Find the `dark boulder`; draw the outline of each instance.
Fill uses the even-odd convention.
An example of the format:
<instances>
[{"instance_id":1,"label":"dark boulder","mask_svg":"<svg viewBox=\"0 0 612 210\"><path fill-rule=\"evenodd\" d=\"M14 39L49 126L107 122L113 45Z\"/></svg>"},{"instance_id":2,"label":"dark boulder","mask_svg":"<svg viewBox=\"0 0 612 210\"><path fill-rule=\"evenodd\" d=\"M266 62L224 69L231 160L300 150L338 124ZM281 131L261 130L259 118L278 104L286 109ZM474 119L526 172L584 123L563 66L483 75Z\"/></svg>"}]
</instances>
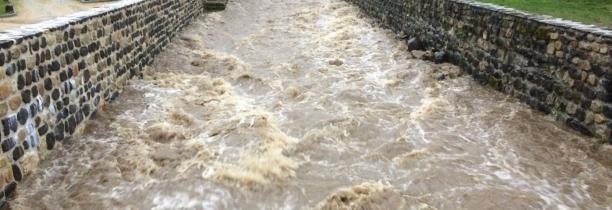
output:
<instances>
[{"instance_id":1,"label":"dark boulder","mask_svg":"<svg viewBox=\"0 0 612 210\"><path fill-rule=\"evenodd\" d=\"M411 38L406 41L407 46L409 51L418 50L423 50L421 42L417 39L415 38Z\"/></svg>"},{"instance_id":2,"label":"dark boulder","mask_svg":"<svg viewBox=\"0 0 612 210\"><path fill-rule=\"evenodd\" d=\"M434 63L438 64L446 62L447 58L448 57L446 52L444 51L438 51L434 53L433 59Z\"/></svg>"}]
</instances>

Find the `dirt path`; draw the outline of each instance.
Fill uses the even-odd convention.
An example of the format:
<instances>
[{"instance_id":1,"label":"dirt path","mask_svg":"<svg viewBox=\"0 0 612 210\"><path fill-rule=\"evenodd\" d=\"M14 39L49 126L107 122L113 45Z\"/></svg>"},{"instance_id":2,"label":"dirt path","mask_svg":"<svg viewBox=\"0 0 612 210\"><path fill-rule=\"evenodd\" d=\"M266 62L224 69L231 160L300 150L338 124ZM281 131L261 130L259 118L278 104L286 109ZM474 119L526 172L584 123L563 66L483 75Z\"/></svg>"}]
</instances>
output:
<instances>
[{"instance_id":1,"label":"dirt path","mask_svg":"<svg viewBox=\"0 0 612 210\"><path fill-rule=\"evenodd\" d=\"M17 12L17 16L0 19L0 31L17 28L24 25L31 24L71 14L75 12L81 11L101 6L110 2L96 3L82 3L77 0L14 0Z\"/></svg>"}]
</instances>

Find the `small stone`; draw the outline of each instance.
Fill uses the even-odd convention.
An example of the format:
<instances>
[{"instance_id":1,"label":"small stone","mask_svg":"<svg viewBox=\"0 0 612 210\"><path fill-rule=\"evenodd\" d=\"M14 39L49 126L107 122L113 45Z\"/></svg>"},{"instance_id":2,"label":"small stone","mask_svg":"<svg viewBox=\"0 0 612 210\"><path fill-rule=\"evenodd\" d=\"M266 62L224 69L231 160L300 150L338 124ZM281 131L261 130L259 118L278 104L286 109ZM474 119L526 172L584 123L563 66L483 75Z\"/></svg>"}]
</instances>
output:
<instances>
[{"instance_id":1,"label":"small stone","mask_svg":"<svg viewBox=\"0 0 612 210\"><path fill-rule=\"evenodd\" d=\"M12 181L7 185L6 185L4 189L4 193L5 197L13 197L14 195L14 193L17 187L17 183L13 181Z\"/></svg>"},{"instance_id":2,"label":"small stone","mask_svg":"<svg viewBox=\"0 0 612 210\"><path fill-rule=\"evenodd\" d=\"M14 148L17 143L16 142L12 137L8 137L10 138L6 139L1 143L2 151L5 153L9 151L13 148Z\"/></svg>"},{"instance_id":3,"label":"small stone","mask_svg":"<svg viewBox=\"0 0 612 210\"><path fill-rule=\"evenodd\" d=\"M572 115L575 114L578 107L572 103L569 103L567 106L566 110L568 114Z\"/></svg>"},{"instance_id":4,"label":"small stone","mask_svg":"<svg viewBox=\"0 0 612 210\"><path fill-rule=\"evenodd\" d=\"M29 72L27 72L24 74L25 78L25 85L27 86L31 85L33 80L31 72L27 71Z\"/></svg>"},{"instance_id":5,"label":"small stone","mask_svg":"<svg viewBox=\"0 0 612 210\"><path fill-rule=\"evenodd\" d=\"M415 38L408 39L406 43L409 51L418 50L422 50L422 46L419 40Z\"/></svg>"},{"instance_id":6,"label":"small stone","mask_svg":"<svg viewBox=\"0 0 612 210\"><path fill-rule=\"evenodd\" d=\"M22 142L26 139L27 135L25 129L21 128L23 129L19 129L17 133L18 141L18 142Z\"/></svg>"},{"instance_id":7,"label":"small stone","mask_svg":"<svg viewBox=\"0 0 612 210\"><path fill-rule=\"evenodd\" d=\"M46 77L47 69L46 71L47 67L43 65L40 65L38 71L40 79L41 78L45 78Z\"/></svg>"},{"instance_id":8,"label":"small stone","mask_svg":"<svg viewBox=\"0 0 612 210\"><path fill-rule=\"evenodd\" d=\"M59 89L54 89L52 92L52 99L54 100L58 100L60 96L60 92Z\"/></svg>"},{"instance_id":9,"label":"small stone","mask_svg":"<svg viewBox=\"0 0 612 210\"><path fill-rule=\"evenodd\" d=\"M480 61L479 64L479 70L482 71L486 70L486 69L488 65L489 64L485 61Z\"/></svg>"},{"instance_id":10,"label":"small stone","mask_svg":"<svg viewBox=\"0 0 612 210\"><path fill-rule=\"evenodd\" d=\"M18 122L24 126L27 121L29 117L29 114L28 109L24 108L20 109L20 110L17 115Z\"/></svg>"},{"instance_id":11,"label":"small stone","mask_svg":"<svg viewBox=\"0 0 612 210\"><path fill-rule=\"evenodd\" d=\"M605 121L605 117L601 114L594 114L594 122L598 124L604 123Z\"/></svg>"},{"instance_id":12,"label":"small stone","mask_svg":"<svg viewBox=\"0 0 612 210\"><path fill-rule=\"evenodd\" d=\"M60 75L60 81L63 82L67 80L68 78L67 74L64 72L60 72L59 77Z\"/></svg>"},{"instance_id":13,"label":"small stone","mask_svg":"<svg viewBox=\"0 0 612 210\"><path fill-rule=\"evenodd\" d=\"M5 134L6 135L8 136L12 130L13 133L14 132L16 132L18 127L18 124L17 119L15 115L12 115L12 116L5 118L2 120L3 130Z\"/></svg>"},{"instance_id":14,"label":"small stone","mask_svg":"<svg viewBox=\"0 0 612 210\"><path fill-rule=\"evenodd\" d=\"M0 106L0 116L5 116L8 112L9 108L7 103L1 103Z\"/></svg>"},{"instance_id":15,"label":"small stone","mask_svg":"<svg viewBox=\"0 0 612 210\"><path fill-rule=\"evenodd\" d=\"M17 48L12 48L10 55L12 56L12 59L19 59L19 58L21 54L20 50Z\"/></svg>"},{"instance_id":16,"label":"small stone","mask_svg":"<svg viewBox=\"0 0 612 210\"><path fill-rule=\"evenodd\" d=\"M332 59L334 60L330 60L329 63L330 65L339 66L343 65L343 61L338 59Z\"/></svg>"},{"instance_id":17,"label":"small stone","mask_svg":"<svg viewBox=\"0 0 612 210\"><path fill-rule=\"evenodd\" d=\"M593 100L591 103L591 110L596 113L600 113L603 105L601 101L597 100Z\"/></svg>"},{"instance_id":18,"label":"small stone","mask_svg":"<svg viewBox=\"0 0 612 210\"><path fill-rule=\"evenodd\" d=\"M26 63L24 59L20 59L17 64L18 70L21 71L25 70L26 68Z\"/></svg>"},{"instance_id":19,"label":"small stone","mask_svg":"<svg viewBox=\"0 0 612 210\"><path fill-rule=\"evenodd\" d=\"M594 117L592 112L586 112L586 113L585 117L584 122L588 125L592 124L594 120Z\"/></svg>"},{"instance_id":20,"label":"small stone","mask_svg":"<svg viewBox=\"0 0 612 210\"><path fill-rule=\"evenodd\" d=\"M64 128L63 123L59 123L54 130L53 136L54 136L55 141L61 141L63 140L65 136L64 135Z\"/></svg>"},{"instance_id":21,"label":"small stone","mask_svg":"<svg viewBox=\"0 0 612 210\"><path fill-rule=\"evenodd\" d=\"M446 62L447 57L447 53L443 51L439 51L434 53L434 60L433 58L434 63L439 64L445 62Z\"/></svg>"},{"instance_id":22,"label":"small stone","mask_svg":"<svg viewBox=\"0 0 612 210\"><path fill-rule=\"evenodd\" d=\"M13 159L14 161L18 161L24 154L24 151L22 147L21 146L17 146L17 148L16 146L12 153L13 155Z\"/></svg>"},{"instance_id":23,"label":"small stone","mask_svg":"<svg viewBox=\"0 0 612 210\"><path fill-rule=\"evenodd\" d=\"M81 46L79 53L80 51L80 56L85 56L89 53L89 49L87 47L83 46L82 48Z\"/></svg>"},{"instance_id":24,"label":"small stone","mask_svg":"<svg viewBox=\"0 0 612 210\"><path fill-rule=\"evenodd\" d=\"M16 110L21 106L22 102L21 96L19 95L17 95L13 97L9 100L9 106L11 109L12 110Z\"/></svg>"},{"instance_id":25,"label":"small stone","mask_svg":"<svg viewBox=\"0 0 612 210\"><path fill-rule=\"evenodd\" d=\"M578 42L578 47L582 49L591 50L591 43L583 41L579 41L581 42Z\"/></svg>"},{"instance_id":26,"label":"small stone","mask_svg":"<svg viewBox=\"0 0 612 210\"><path fill-rule=\"evenodd\" d=\"M46 134L48 130L48 126L49 125L45 124L43 125L37 129L39 135L42 136Z\"/></svg>"},{"instance_id":27,"label":"small stone","mask_svg":"<svg viewBox=\"0 0 612 210\"><path fill-rule=\"evenodd\" d=\"M29 69L33 69L35 67L36 63L36 59L33 57L34 58L26 59L26 68Z\"/></svg>"},{"instance_id":28,"label":"small stone","mask_svg":"<svg viewBox=\"0 0 612 210\"><path fill-rule=\"evenodd\" d=\"M50 65L50 70L56 72L54 71L59 71L61 67L60 63L57 61L53 61Z\"/></svg>"},{"instance_id":29,"label":"small stone","mask_svg":"<svg viewBox=\"0 0 612 210\"><path fill-rule=\"evenodd\" d=\"M555 53L555 47L554 42L553 44L552 42L548 44L547 47L547 54L551 54L551 55Z\"/></svg>"},{"instance_id":30,"label":"small stone","mask_svg":"<svg viewBox=\"0 0 612 210\"><path fill-rule=\"evenodd\" d=\"M595 40L595 36L592 34L588 34L587 36L587 40L590 41L594 41Z\"/></svg>"},{"instance_id":31,"label":"small stone","mask_svg":"<svg viewBox=\"0 0 612 210\"><path fill-rule=\"evenodd\" d=\"M9 82L5 82L5 83L0 84L0 100L4 100L10 97L13 92L13 89L10 83Z\"/></svg>"},{"instance_id":32,"label":"small stone","mask_svg":"<svg viewBox=\"0 0 612 210\"><path fill-rule=\"evenodd\" d=\"M592 74L589 74L588 78L587 79L588 84L590 84L592 86L596 86L597 84L597 79L598 79L596 75Z\"/></svg>"},{"instance_id":33,"label":"small stone","mask_svg":"<svg viewBox=\"0 0 612 210\"><path fill-rule=\"evenodd\" d=\"M20 74L19 76L18 74L17 81L17 89L20 90L21 90L26 86L25 81L25 76L24 76Z\"/></svg>"},{"instance_id":34,"label":"small stone","mask_svg":"<svg viewBox=\"0 0 612 210\"><path fill-rule=\"evenodd\" d=\"M49 150L52 150L55 144L55 137L53 133L51 132L46 135L46 143L47 147L45 147Z\"/></svg>"},{"instance_id":35,"label":"small stone","mask_svg":"<svg viewBox=\"0 0 612 210\"><path fill-rule=\"evenodd\" d=\"M24 43L20 45L20 49L23 54L24 52L24 54L28 52L28 45L27 47L26 43Z\"/></svg>"},{"instance_id":36,"label":"small stone","mask_svg":"<svg viewBox=\"0 0 612 210\"><path fill-rule=\"evenodd\" d=\"M27 104L31 102L31 90L27 89L21 92L21 95L23 103Z\"/></svg>"},{"instance_id":37,"label":"small stone","mask_svg":"<svg viewBox=\"0 0 612 210\"><path fill-rule=\"evenodd\" d=\"M45 79L44 84L44 89L47 90L51 90L53 87L53 83L51 79L50 78L46 78L48 79Z\"/></svg>"},{"instance_id":38,"label":"small stone","mask_svg":"<svg viewBox=\"0 0 612 210\"><path fill-rule=\"evenodd\" d=\"M603 54L607 54L608 52L608 47L606 46L602 46L600 49L599 53Z\"/></svg>"},{"instance_id":39,"label":"small stone","mask_svg":"<svg viewBox=\"0 0 612 210\"><path fill-rule=\"evenodd\" d=\"M13 164L12 166L13 176L16 181L21 181L22 179L22 175L23 175L20 168L17 165Z\"/></svg>"},{"instance_id":40,"label":"small stone","mask_svg":"<svg viewBox=\"0 0 612 210\"><path fill-rule=\"evenodd\" d=\"M12 65L6 65L5 68L5 72L6 76L10 76L14 74L16 71L15 67Z\"/></svg>"},{"instance_id":41,"label":"small stone","mask_svg":"<svg viewBox=\"0 0 612 210\"><path fill-rule=\"evenodd\" d=\"M201 64L201 62L199 61L192 61L191 64L193 66L199 67Z\"/></svg>"},{"instance_id":42,"label":"small stone","mask_svg":"<svg viewBox=\"0 0 612 210\"><path fill-rule=\"evenodd\" d=\"M591 49L595 52L599 52L600 48L601 50L601 45L598 43L592 43L591 45Z\"/></svg>"},{"instance_id":43,"label":"small stone","mask_svg":"<svg viewBox=\"0 0 612 210\"><path fill-rule=\"evenodd\" d=\"M587 71L591 69L591 65L589 61L587 60L582 60L578 63L578 67L583 70Z\"/></svg>"},{"instance_id":44,"label":"small stone","mask_svg":"<svg viewBox=\"0 0 612 210\"><path fill-rule=\"evenodd\" d=\"M557 32L553 33L550 33L549 36L551 40L557 40L559 37L559 33L555 33Z\"/></svg>"},{"instance_id":45,"label":"small stone","mask_svg":"<svg viewBox=\"0 0 612 210\"><path fill-rule=\"evenodd\" d=\"M72 75L75 76L79 75L80 71L78 68L72 68ZM86 80L84 81L88 81L89 79L90 74L89 76L89 71L90 70L86 70L86 71L88 74L86 76Z\"/></svg>"}]
</instances>

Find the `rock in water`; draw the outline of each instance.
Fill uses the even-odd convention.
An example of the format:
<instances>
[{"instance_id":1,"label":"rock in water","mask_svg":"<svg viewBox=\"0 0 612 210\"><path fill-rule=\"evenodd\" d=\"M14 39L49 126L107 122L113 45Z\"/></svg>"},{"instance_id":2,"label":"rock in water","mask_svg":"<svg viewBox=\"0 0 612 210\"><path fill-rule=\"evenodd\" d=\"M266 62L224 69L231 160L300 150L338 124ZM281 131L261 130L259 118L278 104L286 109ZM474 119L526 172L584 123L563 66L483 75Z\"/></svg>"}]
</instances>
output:
<instances>
[{"instance_id":1,"label":"rock in water","mask_svg":"<svg viewBox=\"0 0 612 210\"><path fill-rule=\"evenodd\" d=\"M409 51L416 50L422 50L422 46L419 40L415 38L411 38L406 42Z\"/></svg>"},{"instance_id":2,"label":"rock in water","mask_svg":"<svg viewBox=\"0 0 612 210\"><path fill-rule=\"evenodd\" d=\"M439 51L434 53L434 57L433 59L434 63L438 64L442 63L446 61L447 55L445 51Z\"/></svg>"},{"instance_id":3,"label":"rock in water","mask_svg":"<svg viewBox=\"0 0 612 210\"><path fill-rule=\"evenodd\" d=\"M329 63L330 65L339 66L343 65L343 61L339 59L332 59L334 60L330 60Z\"/></svg>"},{"instance_id":4,"label":"rock in water","mask_svg":"<svg viewBox=\"0 0 612 210\"><path fill-rule=\"evenodd\" d=\"M427 52L426 50L422 57L423 60L427 60L429 61L433 60L433 52L429 50Z\"/></svg>"}]
</instances>

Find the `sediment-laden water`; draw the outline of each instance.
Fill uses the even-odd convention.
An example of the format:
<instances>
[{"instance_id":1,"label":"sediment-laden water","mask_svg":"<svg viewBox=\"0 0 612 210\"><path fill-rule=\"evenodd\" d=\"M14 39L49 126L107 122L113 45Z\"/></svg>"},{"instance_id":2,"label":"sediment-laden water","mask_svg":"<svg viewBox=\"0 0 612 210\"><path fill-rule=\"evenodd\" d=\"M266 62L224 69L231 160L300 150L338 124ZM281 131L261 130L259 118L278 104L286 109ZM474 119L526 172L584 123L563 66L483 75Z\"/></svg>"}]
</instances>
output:
<instances>
[{"instance_id":1,"label":"sediment-laden water","mask_svg":"<svg viewBox=\"0 0 612 210\"><path fill-rule=\"evenodd\" d=\"M456 67L411 59L402 40L369 20L353 6L338 0L231 0L227 10L202 17L177 38L144 74L143 79L132 80L117 101L107 104L96 119L89 123L81 134L65 142L60 149L49 154L38 170L24 180L11 204L13 209L612 209L612 166L607 146L601 146L507 96L476 84L467 76L441 81L435 79L440 72L456 72Z\"/></svg>"}]
</instances>

